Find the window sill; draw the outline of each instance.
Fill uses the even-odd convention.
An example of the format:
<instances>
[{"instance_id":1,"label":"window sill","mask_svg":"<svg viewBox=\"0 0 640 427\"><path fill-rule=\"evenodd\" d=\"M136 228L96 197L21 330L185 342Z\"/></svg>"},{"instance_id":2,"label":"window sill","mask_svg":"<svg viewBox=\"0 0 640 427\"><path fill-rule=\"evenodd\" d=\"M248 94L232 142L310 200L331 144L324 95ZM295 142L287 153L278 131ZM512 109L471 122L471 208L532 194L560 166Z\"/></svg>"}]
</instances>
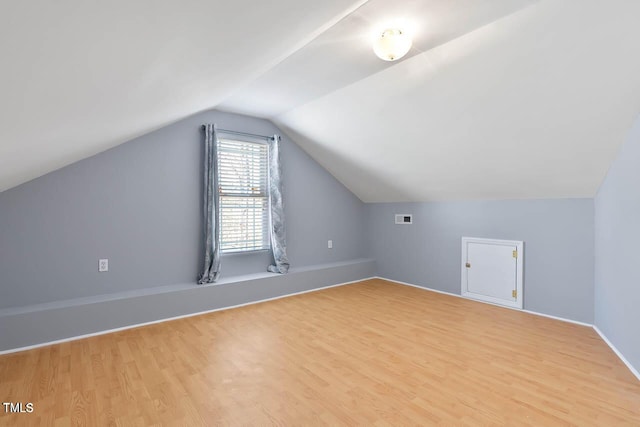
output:
<instances>
[{"instance_id":1,"label":"window sill","mask_svg":"<svg viewBox=\"0 0 640 427\"><path fill-rule=\"evenodd\" d=\"M271 247L266 249L251 250L245 251L240 250L238 251L221 251L221 255L232 255L251 254L262 253L271 251Z\"/></svg>"}]
</instances>

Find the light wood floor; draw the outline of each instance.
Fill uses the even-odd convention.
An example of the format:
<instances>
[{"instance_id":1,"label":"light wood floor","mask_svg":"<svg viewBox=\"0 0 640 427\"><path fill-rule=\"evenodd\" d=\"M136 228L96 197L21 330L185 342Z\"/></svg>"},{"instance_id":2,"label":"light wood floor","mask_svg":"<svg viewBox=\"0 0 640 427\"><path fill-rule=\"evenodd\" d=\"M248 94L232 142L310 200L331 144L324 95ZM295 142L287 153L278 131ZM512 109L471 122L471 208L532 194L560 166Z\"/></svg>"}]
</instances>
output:
<instances>
[{"instance_id":1,"label":"light wood floor","mask_svg":"<svg viewBox=\"0 0 640 427\"><path fill-rule=\"evenodd\" d=\"M640 384L592 329L515 311L378 280L369 281L235 309L105 335L0 357L0 401L34 402L33 414L0 414L1 425L347 425L559 425L640 426Z\"/></svg>"}]
</instances>

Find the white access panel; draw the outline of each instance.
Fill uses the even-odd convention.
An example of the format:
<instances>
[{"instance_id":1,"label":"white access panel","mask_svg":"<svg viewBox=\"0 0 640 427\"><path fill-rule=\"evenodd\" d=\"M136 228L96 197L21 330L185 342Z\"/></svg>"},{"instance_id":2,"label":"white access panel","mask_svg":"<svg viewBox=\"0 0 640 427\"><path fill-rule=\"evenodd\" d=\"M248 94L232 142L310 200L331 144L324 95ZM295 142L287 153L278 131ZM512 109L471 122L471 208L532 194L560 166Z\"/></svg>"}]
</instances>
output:
<instances>
[{"instance_id":1,"label":"white access panel","mask_svg":"<svg viewBox=\"0 0 640 427\"><path fill-rule=\"evenodd\" d=\"M489 239L462 237L462 296L470 298L521 309L523 308L523 270L522 266L523 252L523 242L519 241Z\"/></svg>"}]
</instances>

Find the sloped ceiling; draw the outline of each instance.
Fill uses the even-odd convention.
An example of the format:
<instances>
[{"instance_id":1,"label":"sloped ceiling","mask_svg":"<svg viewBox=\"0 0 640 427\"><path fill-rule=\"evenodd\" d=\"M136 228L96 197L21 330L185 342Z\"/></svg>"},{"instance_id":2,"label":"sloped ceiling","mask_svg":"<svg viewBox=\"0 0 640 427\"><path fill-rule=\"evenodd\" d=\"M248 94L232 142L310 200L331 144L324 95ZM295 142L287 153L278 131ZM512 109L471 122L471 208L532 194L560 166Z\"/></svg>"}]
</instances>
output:
<instances>
[{"instance_id":1,"label":"sloped ceiling","mask_svg":"<svg viewBox=\"0 0 640 427\"><path fill-rule=\"evenodd\" d=\"M0 191L4 190L200 111L213 108L236 88L241 87L301 47L359 6L365 0L232 0L111 0L99 1L77 0L30 0L26 1L2 1L0 5Z\"/></svg>"},{"instance_id":2,"label":"sloped ceiling","mask_svg":"<svg viewBox=\"0 0 640 427\"><path fill-rule=\"evenodd\" d=\"M640 39L640 1L559 1L543 1L275 117L274 121L365 202L483 199L593 197L640 108L640 57L637 53Z\"/></svg>"},{"instance_id":3,"label":"sloped ceiling","mask_svg":"<svg viewBox=\"0 0 640 427\"><path fill-rule=\"evenodd\" d=\"M222 102L218 107L224 110L266 117L273 117L398 64L381 60L372 53L372 33L396 25L412 33L413 47L402 61L443 44L532 4L538 0L493 0L489 1L467 0L368 0L366 3L324 32L308 44Z\"/></svg>"},{"instance_id":4,"label":"sloped ceiling","mask_svg":"<svg viewBox=\"0 0 640 427\"><path fill-rule=\"evenodd\" d=\"M55 2L5 2L0 8L0 47L3 59L0 77L2 125L0 129L0 191L199 111L215 108L270 118L359 197L366 202L565 197L593 197L640 106L640 58L638 51L640 3L634 0L408 0L330 1L290 0L189 1L89 2L74 0ZM369 33L389 21L410 25L415 34L414 47L406 59L391 64L377 59L371 52Z\"/></svg>"}]
</instances>

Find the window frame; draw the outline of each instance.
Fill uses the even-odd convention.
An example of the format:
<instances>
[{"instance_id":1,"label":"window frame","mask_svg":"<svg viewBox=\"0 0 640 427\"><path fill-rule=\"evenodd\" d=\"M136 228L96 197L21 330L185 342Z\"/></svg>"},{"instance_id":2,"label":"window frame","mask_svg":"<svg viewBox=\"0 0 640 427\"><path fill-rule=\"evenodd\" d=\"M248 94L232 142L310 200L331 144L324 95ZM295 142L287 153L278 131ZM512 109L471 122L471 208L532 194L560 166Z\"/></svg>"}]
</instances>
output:
<instances>
[{"instance_id":1,"label":"window frame","mask_svg":"<svg viewBox=\"0 0 640 427\"><path fill-rule=\"evenodd\" d=\"M216 202L220 230L218 243L221 255L229 255L246 254L270 251L271 247L270 207L270 182L269 165L271 153L270 145L268 141L264 139L220 132L216 140L217 148L216 153L218 165L218 196ZM264 200L264 217L262 223L264 227L262 231L263 237L263 243L262 247L245 249L246 248L223 248L223 224L222 217L223 205L220 200L224 197L221 181L222 160L220 155L221 151L221 141L233 142L243 144L253 144L265 146L265 153L264 196L257 197ZM248 199L257 198L254 196L231 195L226 197L237 197L243 199Z\"/></svg>"}]
</instances>

